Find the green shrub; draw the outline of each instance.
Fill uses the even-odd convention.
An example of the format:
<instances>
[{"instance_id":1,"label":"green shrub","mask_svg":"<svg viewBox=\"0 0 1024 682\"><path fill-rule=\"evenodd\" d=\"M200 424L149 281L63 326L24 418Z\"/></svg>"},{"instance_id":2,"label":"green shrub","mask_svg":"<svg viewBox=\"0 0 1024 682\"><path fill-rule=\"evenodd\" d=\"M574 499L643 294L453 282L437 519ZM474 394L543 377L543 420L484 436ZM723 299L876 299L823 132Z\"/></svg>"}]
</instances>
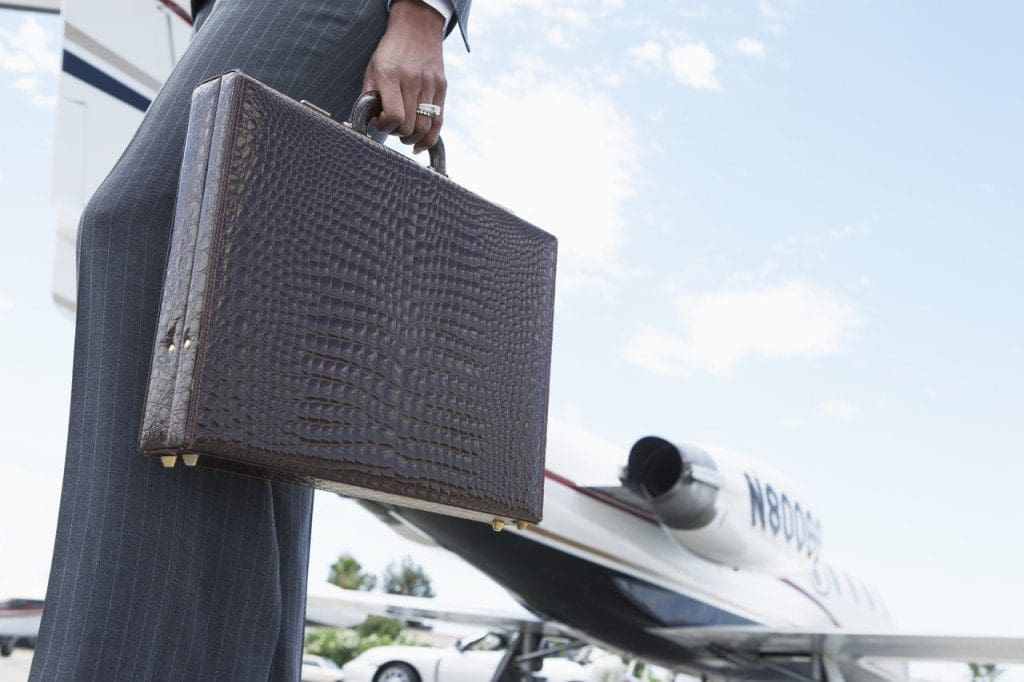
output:
<instances>
[{"instance_id":1,"label":"green shrub","mask_svg":"<svg viewBox=\"0 0 1024 682\"><path fill-rule=\"evenodd\" d=\"M391 619L370 616L367 621L356 629L334 628L308 628L305 635L305 651L310 654L332 659L339 665L343 665L365 651L374 647L391 645L420 646L423 644L400 635L403 628L402 622ZM374 623L368 624L371 618L378 618ZM366 632L360 631L366 625Z\"/></svg>"},{"instance_id":2,"label":"green shrub","mask_svg":"<svg viewBox=\"0 0 1024 682\"><path fill-rule=\"evenodd\" d=\"M399 638L405 627L402 621L391 618L373 615L369 615L364 622L355 628L356 631L360 636L367 637L374 635L378 635L389 637L393 640Z\"/></svg>"}]
</instances>

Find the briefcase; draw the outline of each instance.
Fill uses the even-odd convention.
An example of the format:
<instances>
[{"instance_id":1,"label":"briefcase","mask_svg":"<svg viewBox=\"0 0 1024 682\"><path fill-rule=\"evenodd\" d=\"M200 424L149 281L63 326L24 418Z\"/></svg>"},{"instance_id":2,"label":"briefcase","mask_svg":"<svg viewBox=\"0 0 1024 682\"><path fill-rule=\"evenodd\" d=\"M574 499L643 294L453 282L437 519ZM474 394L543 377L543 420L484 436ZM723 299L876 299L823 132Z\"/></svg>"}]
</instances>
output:
<instances>
[{"instance_id":1,"label":"briefcase","mask_svg":"<svg viewBox=\"0 0 1024 682\"><path fill-rule=\"evenodd\" d=\"M198 85L193 96L140 435L140 450L172 467L178 461L309 486L367 499L493 523L535 523L541 520L557 239L445 176L443 146L433 148L429 168L367 136L367 121L380 110L379 98L365 93L342 124L314 105L298 102L237 70Z\"/></svg>"}]
</instances>

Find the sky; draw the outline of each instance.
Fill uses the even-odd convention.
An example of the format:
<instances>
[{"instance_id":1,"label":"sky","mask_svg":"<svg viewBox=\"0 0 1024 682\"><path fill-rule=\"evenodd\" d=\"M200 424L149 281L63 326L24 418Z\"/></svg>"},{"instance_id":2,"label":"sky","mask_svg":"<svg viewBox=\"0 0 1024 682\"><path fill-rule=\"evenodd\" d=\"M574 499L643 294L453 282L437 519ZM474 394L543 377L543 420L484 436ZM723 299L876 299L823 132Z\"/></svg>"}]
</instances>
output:
<instances>
[{"instance_id":1,"label":"sky","mask_svg":"<svg viewBox=\"0 0 1024 682\"><path fill-rule=\"evenodd\" d=\"M572 477L609 478L637 438L649 434L741 452L772 465L803 485L826 528L825 555L879 590L900 626L911 629L1024 634L1024 543L1020 543L1024 383L1024 230L1024 96L1019 71L1024 59L1024 7L1012 2L669 2L494 0L477 3L470 16L468 55L454 33L444 48L450 86L444 132L450 176L560 237L548 459ZM52 190L59 20L0 9L0 231L0 519L0 594L43 595L52 545L67 427L73 324L50 299L56 224ZM442 597L505 603L500 590L472 568L440 550L424 551L389 536L352 503L317 493L310 577L319 581L337 554L348 550L374 571L409 551L427 566Z\"/></svg>"}]
</instances>

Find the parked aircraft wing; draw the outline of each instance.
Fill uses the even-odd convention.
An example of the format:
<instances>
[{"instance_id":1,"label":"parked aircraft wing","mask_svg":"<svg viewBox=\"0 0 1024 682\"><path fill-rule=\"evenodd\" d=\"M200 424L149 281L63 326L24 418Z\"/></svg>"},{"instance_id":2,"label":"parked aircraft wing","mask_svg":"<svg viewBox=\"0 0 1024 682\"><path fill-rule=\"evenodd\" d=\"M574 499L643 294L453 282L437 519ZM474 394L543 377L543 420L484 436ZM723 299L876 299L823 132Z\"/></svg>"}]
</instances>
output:
<instances>
[{"instance_id":1,"label":"parked aircraft wing","mask_svg":"<svg viewBox=\"0 0 1024 682\"><path fill-rule=\"evenodd\" d=\"M685 646L714 646L738 652L765 655L807 655L818 654L851 660L863 658L913 660L955 661L976 660L989 662L1024 663L1024 637L930 634L899 632L866 632L834 630L775 629L757 626L722 626L718 627L684 627L660 628L652 632Z\"/></svg>"},{"instance_id":2,"label":"parked aircraft wing","mask_svg":"<svg viewBox=\"0 0 1024 682\"><path fill-rule=\"evenodd\" d=\"M709 661L744 666L769 665L773 663L803 659L819 662L823 673L821 678L836 681L863 682L898 679L903 676L893 676L894 666L914 661L978 661L1008 663L1024 663L1024 638L913 633L894 631L879 631L809 630L794 628L773 628L758 626L718 626L714 627L681 627L659 628L650 630Z\"/></svg>"},{"instance_id":3,"label":"parked aircraft wing","mask_svg":"<svg viewBox=\"0 0 1024 682\"><path fill-rule=\"evenodd\" d=\"M394 532L403 538L422 545L434 547L439 546L432 538L394 514L390 506L380 503L362 499L358 499L339 494L343 499L352 499L364 509L372 514Z\"/></svg>"},{"instance_id":4,"label":"parked aircraft wing","mask_svg":"<svg viewBox=\"0 0 1024 682\"><path fill-rule=\"evenodd\" d=\"M445 602L438 599L349 590L325 582L310 586L307 592L306 618L309 622L323 625L348 626L361 622L368 614L408 620L436 620L485 626L499 626L519 628L526 626L541 626L542 620L523 608L495 609Z\"/></svg>"}]
</instances>

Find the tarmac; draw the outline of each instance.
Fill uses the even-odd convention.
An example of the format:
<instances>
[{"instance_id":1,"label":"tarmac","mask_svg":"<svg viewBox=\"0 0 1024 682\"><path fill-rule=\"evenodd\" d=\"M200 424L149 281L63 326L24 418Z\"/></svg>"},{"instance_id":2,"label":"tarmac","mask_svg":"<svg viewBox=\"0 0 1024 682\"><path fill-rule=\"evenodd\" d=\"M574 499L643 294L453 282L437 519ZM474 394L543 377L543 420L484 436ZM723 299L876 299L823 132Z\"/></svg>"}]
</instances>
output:
<instances>
[{"instance_id":1,"label":"tarmac","mask_svg":"<svg viewBox=\"0 0 1024 682\"><path fill-rule=\"evenodd\" d=\"M0 657L0 682L26 682L28 679L33 653L31 649L16 648L10 657Z\"/></svg>"}]
</instances>

